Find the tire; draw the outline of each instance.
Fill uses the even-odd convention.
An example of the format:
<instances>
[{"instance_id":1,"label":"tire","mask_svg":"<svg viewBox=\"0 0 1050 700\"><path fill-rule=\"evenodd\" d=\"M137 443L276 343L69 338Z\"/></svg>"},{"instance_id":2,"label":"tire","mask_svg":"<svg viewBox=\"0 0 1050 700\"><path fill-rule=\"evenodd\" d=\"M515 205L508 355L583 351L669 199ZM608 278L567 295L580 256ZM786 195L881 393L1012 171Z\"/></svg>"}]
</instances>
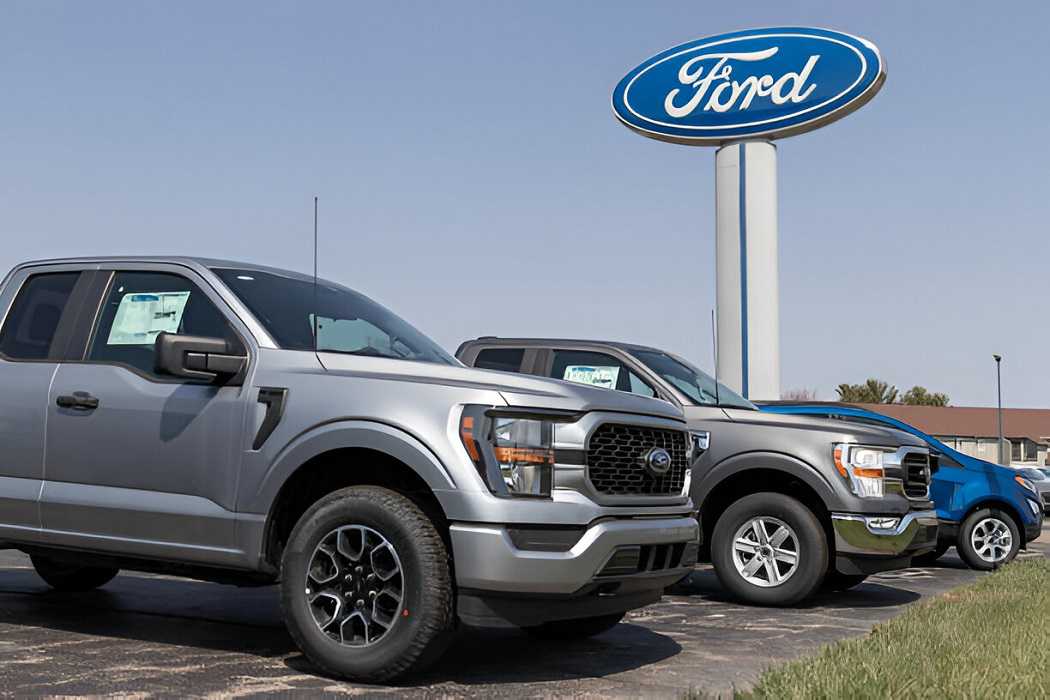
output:
<instances>
[{"instance_id":1,"label":"tire","mask_svg":"<svg viewBox=\"0 0 1050 700\"><path fill-rule=\"evenodd\" d=\"M848 590L854 588L864 582L869 577L864 574L843 574L836 571L831 571L826 574L821 586L821 590L832 592L839 592Z\"/></svg>"},{"instance_id":2,"label":"tire","mask_svg":"<svg viewBox=\"0 0 1050 700\"><path fill-rule=\"evenodd\" d=\"M1011 515L995 507L979 509L964 520L960 528L956 545L958 554L970 568L987 571L998 568L1014 559L1021 547L1021 537L1019 529Z\"/></svg>"},{"instance_id":3,"label":"tire","mask_svg":"<svg viewBox=\"0 0 1050 700\"><path fill-rule=\"evenodd\" d=\"M747 496L734 503L719 517L713 532L711 554L717 577L730 594L742 602L768 606L786 606L796 604L813 594L821 583L828 568L829 548L823 528L815 515L798 500L779 493L763 492ZM766 523L766 540L777 537L781 527L787 525L787 539L781 542L780 553L759 563L749 581L744 572L759 555L741 551L734 552L734 542L738 537L757 542L759 536L753 525L760 518ZM795 563L791 569L785 561L793 546ZM752 549L757 552L765 546L757 544ZM779 583L774 582L776 574L783 577ZM770 571L769 564L775 567L775 574Z\"/></svg>"},{"instance_id":4,"label":"tire","mask_svg":"<svg viewBox=\"0 0 1050 700\"><path fill-rule=\"evenodd\" d=\"M334 491L311 506L294 526L281 560L281 601L285 622L294 641L313 664L329 675L365 682L384 682L424 668L442 655L454 632L453 588L446 544L430 519L410 499L381 487L357 486Z\"/></svg>"},{"instance_id":5,"label":"tire","mask_svg":"<svg viewBox=\"0 0 1050 700\"><path fill-rule=\"evenodd\" d=\"M598 635L615 627L622 620L626 613L618 613L587 618L554 621L531 627L524 628L527 633L538 638L552 640L572 640L583 639Z\"/></svg>"},{"instance_id":6,"label":"tire","mask_svg":"<svg viewBox=\"0 0 1050 700\"><path fill-rule=\"evenodd\" d=\"M69 592L82 592L92 590L102 586L109 582L119 573L119 569L111 567L99 567L81 566L54 559L43 555L34 554L30 557L36 573L51 587L58 591Z\"/></svg>"},{"instance_id":7,"label":"tire","mask_svg":"<svg viewBox=\"0 0 1050 700\"><path fill-rule=\"evenodd\" d=\"M938 543L936 549L931 552L917 556L912 558L911 566L917 566L922 567L934 565L947 551L951 545L946 543Z\"/></svg>"}]
</instances>

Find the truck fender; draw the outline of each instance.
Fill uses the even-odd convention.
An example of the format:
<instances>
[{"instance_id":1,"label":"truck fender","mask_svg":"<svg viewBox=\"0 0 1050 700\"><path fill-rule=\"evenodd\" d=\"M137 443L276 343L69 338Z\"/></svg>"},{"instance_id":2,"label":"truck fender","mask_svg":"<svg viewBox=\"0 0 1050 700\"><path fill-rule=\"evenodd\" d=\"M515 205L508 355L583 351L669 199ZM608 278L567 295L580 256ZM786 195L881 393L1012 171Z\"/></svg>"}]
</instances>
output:
<instances>
[{"instance_id":1,"label":"truck fender","mask_svg":"<svg viewBox=\"0 0 1050 700\"><path fill-rule=\"evenodd\" d=\"M456 485L450 473L433 452L420 440L403 429L375 421L354 419L335 421L316 426L298 435L278 453L246 510L258 513L268 513L288 478L301 466L321 454L338 449L359 448L375 450L398 460L409 467L434 491L454 489Z\"/></svg>"},{"instance_id":2,"label":"truck fender","mask_svg":"<svg viewBox=\"0 0 1050 700\"><path fill-rule=\"evenodd\" d=\"M703 511L703 500L720 484L728 478L745 471L759 469L773 470L791 475L807 485L818 495L829 511L834 509L837 500L833 484L829 480L826 475L811 465L794 457L782 453L757 451L737 454L728 457L707 470L692 490L693 499ZM761 490L761 483L755 483L756 491Z\"/></svg>"}]
</instances>

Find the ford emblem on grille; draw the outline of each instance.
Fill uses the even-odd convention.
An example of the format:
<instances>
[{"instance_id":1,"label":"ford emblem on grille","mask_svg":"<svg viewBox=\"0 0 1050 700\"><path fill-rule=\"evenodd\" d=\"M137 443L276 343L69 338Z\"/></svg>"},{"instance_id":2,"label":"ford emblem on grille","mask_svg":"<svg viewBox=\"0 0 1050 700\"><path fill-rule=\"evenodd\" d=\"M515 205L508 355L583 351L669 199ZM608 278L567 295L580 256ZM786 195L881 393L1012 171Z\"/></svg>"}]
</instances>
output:
<instances>
[{"instance_id":1,"label":"ford emblem on grille","mask_svg":"<svg viewBox=\"0 0 1050 700\"><path fill-rule=\"evenodd\" d=\"M670 454L666 449L658 447L654 447L647 452L644 458L644 465L647 471L655 477L661 477L667 474L672 464L672 458Z\"/></svg>"}]
</instances>

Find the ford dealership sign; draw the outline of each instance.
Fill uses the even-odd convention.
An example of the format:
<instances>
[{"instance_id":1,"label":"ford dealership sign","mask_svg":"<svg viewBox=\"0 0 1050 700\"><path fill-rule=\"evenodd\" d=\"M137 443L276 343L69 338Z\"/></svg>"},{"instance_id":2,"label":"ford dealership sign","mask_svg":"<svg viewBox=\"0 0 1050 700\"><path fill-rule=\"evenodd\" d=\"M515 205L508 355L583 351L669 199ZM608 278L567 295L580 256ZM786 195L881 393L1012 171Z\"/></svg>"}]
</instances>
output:
<instances>
[{"instance_id":1,"label":"ford dealership sign","mask_svg":"<svg viewBox=\"0 0 1050 700\"><path fill-rule=\"evenodd\" d=\"M876 46L865 39L833 31L810 28L771 28L736 32L693 41L662 52L630 71L615 88L612 101L614 113L628 127L654 139L696 145L713 145L748 137L777 138L811 130L844 116L873 98L885 79L883 62Z\"/></svg>"}]
</instances>

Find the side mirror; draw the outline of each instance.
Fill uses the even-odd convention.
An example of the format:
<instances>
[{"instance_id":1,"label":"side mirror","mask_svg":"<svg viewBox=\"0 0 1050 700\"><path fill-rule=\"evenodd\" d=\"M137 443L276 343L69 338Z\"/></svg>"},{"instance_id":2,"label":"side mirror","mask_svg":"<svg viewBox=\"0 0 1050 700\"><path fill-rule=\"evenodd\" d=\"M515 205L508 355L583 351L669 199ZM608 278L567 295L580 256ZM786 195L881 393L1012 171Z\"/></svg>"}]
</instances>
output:
<instances>
[{"instance_id":1,"label":"side mirror","mask_svg":"<svg viewBox=\"0 0 1050 700\"><path fill-rule=\"evenodd\" d=\"M242 350L233 347L225 339L160 332L155 341L155 368L158 373L198 380L219 382L229 385L236 385L247 364L247 357Z\"/></svg>"}]
</instances>

